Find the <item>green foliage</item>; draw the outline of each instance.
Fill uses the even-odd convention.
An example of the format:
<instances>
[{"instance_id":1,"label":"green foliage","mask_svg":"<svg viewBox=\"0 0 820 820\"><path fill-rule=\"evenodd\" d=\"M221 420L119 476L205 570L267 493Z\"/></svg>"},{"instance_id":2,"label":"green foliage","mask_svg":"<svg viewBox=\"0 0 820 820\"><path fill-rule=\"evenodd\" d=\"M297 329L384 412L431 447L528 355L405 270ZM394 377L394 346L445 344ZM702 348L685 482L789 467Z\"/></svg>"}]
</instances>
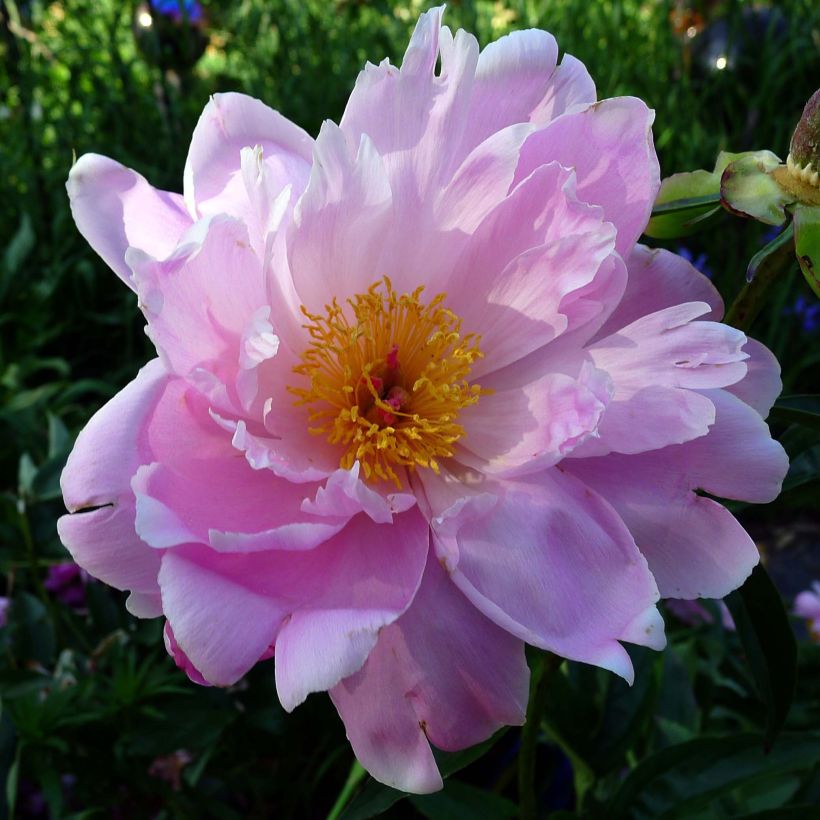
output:
<instances>
[{"instance_id":1,"label":"green foliage","mask_svg":"<svg viewBox=\"0 0 820 820\"><path fill-rule=\"evenodd\" d=\"M0 566L11 608L0 634L0 816L107 817L116 806L124 817L320 817L327 813L345 782L352 755L328 699L315 696L287 717L276 700L272 662L261 664L241 683L225 691L196 687L165 657L159 623L130 618L118 592L89 583L83 608L70 607L44 587L47 569L67 558L54 529L62 508L58 478L79 428L152 355L133 298L89 248L73 226L63 185L73 157L95 150L136 169L161 188L179 191L188 139L209 93L236 89L258 96L315 134L325 118L338 119L363 62L399 59L419 12L433 4L414 0L246 0L207 3L210 43L194 67L163 71L152 60L157 44L134 38L135 1L103 0L0 2L0 506ZM774 591L749 588L740 597L739 634L724 631L713 608L714 623L685 628L670 616L670 645L664 653L630 650L637 670L635 686L595 669L567 663L551 680L536 758L540 805L596 817L803 817L820 799L817 726L820 715L820 648L801 642L794 703L786 715L791 670L782 607L772 613ZM785 39L762 38L748 70L698 73L692 45L669 24L674 3L633 0L452 0L446 14L449 25L475 31L483 45L513 29L535 26L553 31L562 49L583 59L598 82L599 96L637 94L656 109L655 138L664 174L712 166L719 152L769 149L784 156L792 129L820 71L820 25L814 0L788 0L777 4L789 27ZM820 456L814 376L820 357L818 331L795 306L813 295L798 275L779 280L752 330L784 363L783 379L791 398L780 401L770 421L793 461L782 498L764 509L736 508L770 556L771 575L789 597L811 578L785 571L792 558L775 551L776 533L816 513ZM440 795L411 798L366 779L344 809L342 817L512 817L519 734L514 728L469 751L437 757L448 782ZM674 250L681 220L700 233L685 239L693 255L704 253L727 303L740 291L748 262L765 242L762 228L724 217L712 231L713 199L658 211L677 227L654 234ZM785 724L768 755L762 753L766 708L769 732ZM751 2L724 3L734 29ZM814 233L805 233L806 257L815 255Z\"/></svg>"}]
</instances>

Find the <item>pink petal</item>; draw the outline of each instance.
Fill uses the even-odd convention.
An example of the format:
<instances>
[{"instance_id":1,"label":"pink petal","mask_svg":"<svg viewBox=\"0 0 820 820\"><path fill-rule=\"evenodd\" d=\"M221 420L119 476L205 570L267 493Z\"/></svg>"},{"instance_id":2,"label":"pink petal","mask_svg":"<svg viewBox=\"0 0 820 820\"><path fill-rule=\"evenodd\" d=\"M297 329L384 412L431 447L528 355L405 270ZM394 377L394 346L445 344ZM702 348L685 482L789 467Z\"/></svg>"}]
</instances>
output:
<instances>
[{"instance_id":1,"label":"pink petal","mask_svg":"<svg viewBox=\"0 0 820 820\"><path fill-rule=\"evenodd\" d=\"M270 188L278 192L290 184L297 196L305 186L310 169L312 140L306 132L258 100L239 93L215 94L206 106L194 130L184 173L185 202L192 216L225 213L244 218L248 215L248 196L241 173L241 150L261 146L264 161L272 178Z\"/></svg>"},{"instance_id":2,"label":"pink petal","mask_svg":"<svg viewBox=\"0 0 820 820\"><path fill-rule=\"evenodd\" d=\"M753 410L726 391L716 390L708 393L717 410L716 419L707 436L660 450L634 455L609 455L602 458L569 459L562 464L610 502L628 526L655 576L662 596L678 598L723 597L742 583L759 560L757 549L745 531L724 507L691 491L701 489L718 496L762 502L770 501L777 495L789 464L781 446L771 439L765 424Z\"/></svg>"},{"instance_id":3,"label":"pink petal","mask_svg":"<svg viewBox=\"0 0 820 820\"><path fill-rule=\"evenodd\" d=\"M378 781L405 791L424 793L440 789L442 784L427 740L440 748L453 751L479 743L503 725L524 723L529 677L521 642L482 616L454 586L435 560L430 560L413 605L398 621L381 632L378 643L360 672L346 679L331 690L331 696L343 720L356 756Z\"/></svg>"},{"instance_id":4,"label":"pink petal","mask_svg":"<svg viewBox=\"0 0 820 820\"><path fill-rule=\"evenodd\" d=\"M571 55L566 53L551 76L545 96L530 115L530 122L541 124L547 123L565 113L585 108L596 102L596 91L594 82L582 62Z\"/></svg>"},{"instance_id":5,"label":"pink petal","mask_svg":"<svg viewBox=\"0 0 820 820\"><path fill-rule=\"evenodd\" d=\"M58 519L58 531L61 539L77 563L92 575L119 589L130 589L148 593L155 591L160 556L139 539L134 528L134 498L130 488L130 479L143 459L151 459L150 447L146 439L145 428L169 383L169 375L156 359L144 367L136 378L96 413L78 437L61 478L64 501L71 514Z\"/></svg>"},{"instance_id":6,"label":"pink petal","mask_svg":"<svg viewBox=\"0 0 820 820\"><path fill-rule=\"evenodd\" d=\"M689 262L682 257L663 249L651 249L639 244L634 247L627 260L629 274L626 290L619 304L599 332L599 338L609 335L646 315L687 302L706 302L712 310L703 317L718 321L723 317L723 301L713 284Z\"/></svg>"},{"instance_id":7,"label":"pink petal","mask_svg":"<svg viewBox=\"0 0 820 820\"><path fill-rule=\"evenodd\" d=\"M517 481L486 481L472 488L466 484L449 490L466 497L472 494L495 495L495 507L481 515L473 511L443 528L438 525L439 516L446 516L449 499L440 485L448 479L422 476L427 499L432 508L437 552L455 583L482 613L519 638L568 658L602 666L631 681L633 671L627 654L617 641L624 640L659 648L664 645L663 627L654 605L658 599L656 584L625 525L608 504L573 477L554 468Z\"/></svg>"},{"instance_id":8,"label":"pink petal","mask_svg":"<svg viewBox=\"0 0 820 820\"><path fill-rule=\"evenodd\" d=\"M303 486L281 479L271 472L254 470L232 445L229 434L212 419L205 400L179 379L158 404L148 429L156 462L138 469L131 483L136 497L136 529L145 542L156 548L165 548L188 543L206 544L224 552L272 549L294 550L311 549L340 530L349 516L340 515L334 519L319 520L300 509L307 494Z\"/></svg>"},{"instance_id":9,"label":"pink petal","mask_svg":"<svg viewBox=\"0 0 820 820\"><path fill-rule=\"evenodd\" d=\"M465 136L465 145L476 145L494 133L512 124L528 122L532 113L543 100L551 85L557 62L558 46L553 35L541 30L531 29L515 31L488 44L479 55L468 115L469 127Z\"/></svg>"},{"instance_id":10,"label":"pink petal","mask_svg":"<svg viewBox=\"0 0 820 820\"><path fill-rule=\"evenodd\" d=\"M192 222L180 196L153 188L142 176L109 158L95 154L85 154L75 163L70 172L66 186L74 219L80 232L99 255L131 289L135 289L130 268L125 260L125 252L130 247L135 247L158 258L165 258L174 248L179 238Z\"/></svg>"},{"instance_id":11,"label":"pink petal","mask_svg":"<svg viewBox=\"0 0 820 820\"><path fill-rule=\"evenodd\" d=\"M781 373L780 365L772 352L761 343L753 339L748 339L742 350L748 355L746 376L741 380L726 387L727 391L733 394L755 409L765 419L782 389Z\"/></svg>"},{"instance_id":12,"label":"pink petal","mask_svg":"<svg viewBox=\"0 0 820 820\"><path fill-rule=\"evenodd\" d=\"M543 164L556 161L565 167L575 169L577 181L577 195L580 200L602 206L606 219L617 227L617 251L626 257L646 226L660 183L659 168L651 137L651 125L655 114L641 101L628 96L602 101L582 111L566 114L532 134L523 147L516 179L522 180Z\"/></svg>"},{"instance_id":13,"label":"pink petal","mask_svg":"<svg viewBox=\"0 0 820 820\"><path fill-rule=\"evenodd\" d=\"M240 678L291 625L295 622L293 640L286 639L283 657L277 644L277 678L282 702L291 709L309 693L317 680L330 680L329 687L350 671L351 656L358 652L361 664L366 656L367 642L360 636L347 635L355 622L357 631L375 630L394 619L411 603L422 574L429 544L429 531L418 513L409 511L395 525L377 525L359 515L339 534L312 550L289 552L278 550L227 554L199 546L179 546L165 553L160 573L163 607L181 649L209 683L226 686ZM338 620L319 614L307 617L310 612L341 612ZM349 636L352 646L344 644Z\"/></svg>"},{"instance_id":14,"label":"pink petal","mask_svg":"<svg viewBox=\"0 0 820 820\"><path fill-rule=\"evenodd\" d=\"M343 301L346 296L363 292L384 274L378 263L392 215L392 196L383 163L368 136L363 135L356 149L349 145L344 133L329 120L323 126L315 145L313 170L306 190L297 206L288 246L290 268L295 286L302 302L312 310L320 310L333 296Z\"/></svg>"},{"instance_id":15,"label":"pink petal","mask_svg":"<svg viewBox=\"0 0 820 820\"><path fill-rule=\"evenodd\" d=\"M243 337L257 312L266 303L261 264L250 247L246 228L240 222L229 217L219 216L198 222L186 235L173 255L161 262L141 254L129 253L141 306L149 322L148 333L170 370L196 383L216 406L232 409L242 407L236 392L236 380L240 369Z\"/></svg>"},{"instance_id":16,"label":"pink petal","mask_svg":"<svg viewBox=\"0 0 820 820\"><path fill-rule=\"evenodd\" d=\"M553 466L595 431L610 397L611 385L606 374L588 366L576 379L560 373L549 374L519 389L500 390L481 397L479 403L461 411L459 421L466 431L459 443L462 447L486 462L472 464L483 472L510 476L534 472ZM462 463L471 463L458 455Z\"/></svg>"},{"instance_id":17,"label":"pink petal","mask_svg":"<svg viewBox=\"0 0 820 820\"><path fill-rule=\"evenodd\" d=\"M327 690L344 678L358 671L375 645L380 631L392 623L411 604L420 583L429 545L429 528L423 517L416 511L400 516L392 526L375 526L363 517L356 518L326 547L321 548L326 564L315 563L314 572L324 580L324 589L296 611L283 627L276 641L276 673L277 691L283 707L289 711L296 707L312 692Z\"/></svg>"},{"instance_id":18,"label":"pink petal","mask_svg":"<svg viewBox=\"0 0 820 820\"><path fill-rule=\"evenodd\" d=\"M745 355L741 350L747 338L740 332L723 324L693 320L710 310L706 303L688 303L664 309L640 318L616 333L592 344L588 350L596 367L608 373L613 380L615 392L600 425L598 439L584 444L578 454L597 455L610 451L634 453L680 443L706 434L714 419L714 410L707 398L691 389L722 387L739 381L746 374Z\"/></svg>"}]
</instances>

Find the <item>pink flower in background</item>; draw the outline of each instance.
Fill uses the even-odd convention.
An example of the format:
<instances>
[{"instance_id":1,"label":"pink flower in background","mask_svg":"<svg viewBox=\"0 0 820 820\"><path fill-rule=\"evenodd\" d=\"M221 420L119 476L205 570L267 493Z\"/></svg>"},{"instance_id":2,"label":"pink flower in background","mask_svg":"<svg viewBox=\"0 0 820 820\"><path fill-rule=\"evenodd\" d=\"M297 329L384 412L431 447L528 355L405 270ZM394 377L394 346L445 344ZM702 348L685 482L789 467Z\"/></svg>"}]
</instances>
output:
<instances>
[{"instance_id":1,"label":"pink flower in background","mask_svg":"<svg viewBox=\"0 0 820 820\"><path fill-rule=\"evenodd\" d=\"M66 561L49 567L44 583L44 588L56 599L66 606L76 609L81 609L85 606L86 600L85 586L88 580L88 574L75 563L71 561Z\"/></svg>"},{"instance_id":2,"label":"pink flower in background","mask_svg":"<svg viewBox=\"0 0 820 820\"><path fill-rule=\"evenodd\" d=\"M698 626L702 624L714 624L714 618L711 612L697 599L685 600L670 599L666 601L666 608L679 620L689 626ZM729 609L723 601L718 601L717 603L721 626L726 630L735 631L735 625Z\"/></svg>"},{"instance_id":3,"label":"pink flower in background","mask_svg":"<svg viewBox=\"0 0 820 820\"><path fill-rule=\"evenodd\" d=\"M377 779L404 790L428 793L442 784L429 744L452 751L480 742L500 726L524 721L528 687L524 642L633 678L625 641L661 649L665 642L658 598L722 597L742 583L759 559L753 542L726 508L699 493L765 503L777 495L788 461L763 420L780 389L778 364L764 347L719 322L723 306L713 286L681 257L637 245L660 183L648 108L634 97L598 101L587 70L543 31L518 31L480 51L473 36L441 27L441 9L422 15L399 70L386 61L361 72L339 126L326 121L316 140L256 100L235 93L213 97L195 129L183 177L183 196L153 189L142 177L107 158L87 154L73 167L68 185L75 220L83 235L137 295L159 356L92 418L78 439L61 481L68 509L58 528L74 559L94 576L131 593L127 605L139 617L166 617L165 645L193 679L230 686L274 648L277 691L289 711L313 692L329 690L358 758Z\"/></svg>"},{"instance_id":4,"label":"pink flower in background","mask_svg":"<svg viewBox=\"0 0 820 820\"><path fill-rule=\"evenodd\" d=\"M816 581L812 583L812 590L807 590L800 593L795 597L794 614L808 620L809 631L816 642L820 642L820 582Z\"/></svg>"}]
</instances>

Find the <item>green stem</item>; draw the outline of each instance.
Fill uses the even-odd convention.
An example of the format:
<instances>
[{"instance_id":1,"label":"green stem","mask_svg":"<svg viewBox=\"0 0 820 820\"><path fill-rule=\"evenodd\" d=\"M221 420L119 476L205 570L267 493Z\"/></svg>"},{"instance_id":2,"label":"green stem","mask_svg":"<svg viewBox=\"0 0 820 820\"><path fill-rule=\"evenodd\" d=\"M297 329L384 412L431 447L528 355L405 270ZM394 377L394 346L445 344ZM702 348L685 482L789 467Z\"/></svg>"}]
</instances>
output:
<instances>
[{"instance_id":1,"label":"green stem","mask_svg":"<svg viewBox=\"0 0 820 820\"><path fill-rule=\"evenodd\" d=\"M541 718L546 706L550 680L564 659L545 651L533 675L526 722L522 730L519 754L518 774L519 814L521 820L534 820L537 816L537 799L535 783L535 770L537 746L541 723Z\"/></svg>"},{"instance_id":2,"label":"green stem","mask_svg":"<svg viewBox=\"0 0 820 820\"><path fill-rule=\"evenodd\" d=\"M750 267L754 272L754 278L744 286L727 311L724 319L724 323L743 331L747 331L764 306L766 296L770 288L795 262L795 249L791 224L782 234L754 257L750 263Z\"/></svg>"},{"instance_id":3,"label":"green stem","mask_svg":"<svg viewBox=\"0 0 820 820\"><path fill-rule=\"evenodd\" d=\"M339 817L361 781L366 776L366 771L355 758L346 782L336 801L327 816L326 820L335 820Z\"/></svg>"}]
</instances>

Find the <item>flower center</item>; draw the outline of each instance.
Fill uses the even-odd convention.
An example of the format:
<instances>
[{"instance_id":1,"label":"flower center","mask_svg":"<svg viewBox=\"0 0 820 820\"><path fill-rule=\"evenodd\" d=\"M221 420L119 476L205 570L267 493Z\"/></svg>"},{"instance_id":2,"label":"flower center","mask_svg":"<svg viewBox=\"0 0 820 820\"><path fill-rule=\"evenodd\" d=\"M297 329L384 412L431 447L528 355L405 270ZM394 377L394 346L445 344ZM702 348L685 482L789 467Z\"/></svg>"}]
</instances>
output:
<instances>
[{"instance_id":1,"label":"flower center","mask_svg":"<svg viewBox=\"0 0 820 820\"><path fill-rule=\"evenodd\" d=\"M461 319L442 305L447 295L439 294L425 304L421 301L422 286L408 294L397 294L386 276L363 293L347 300L348 309L339 305L335 298L322 315L302 309L312 341L293 371L309 379L309 387L289 387L299 404L309 407L309 431L343 448L339 466L348 469L358 460L367 481L391 480L400 485L396 467L428 467L438 473L438 459L453 456L453 445L465 432L456 420L461 409L477 402L484 389L467 381L473 363L483 356L478 347L479 337L473 334L461 335Z\"/></svg>"}]
</instances>

